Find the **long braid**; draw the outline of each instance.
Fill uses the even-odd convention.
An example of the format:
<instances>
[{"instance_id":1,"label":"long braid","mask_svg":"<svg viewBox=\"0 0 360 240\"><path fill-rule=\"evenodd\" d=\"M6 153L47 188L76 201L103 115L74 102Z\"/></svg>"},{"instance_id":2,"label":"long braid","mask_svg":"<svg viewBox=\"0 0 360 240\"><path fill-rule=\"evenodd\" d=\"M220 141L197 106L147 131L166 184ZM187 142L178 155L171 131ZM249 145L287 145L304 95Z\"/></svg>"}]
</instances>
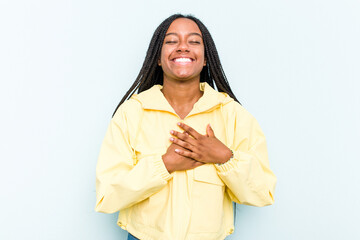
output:
<instances>
[{"instance_id":1,"label":"long braid","mask_svg":"<svg viewBox=\"0 0 360 240\"><path fill-rule=\"evenodd\" d=\"M200 20L190 15L174 14L162 22L155 31L150 42L143 65L136 79L130 88L123 97L117 106L112 116L114 116L117 110L122 103L128 99L137 91L139 93L148 89L157 84L163 84L163 73L162 68L158 65L164 38L169 27L174 20L178 18L187 18L194 21L198 25L203 37L205 56L207 62L200 74L200 82L207 82L210 86L214 88L214 81L218 91L226 93L236 101L240 103L235 96L230 87L222 67L215 44L208 30Z\"/></svg>"}]
</instances>

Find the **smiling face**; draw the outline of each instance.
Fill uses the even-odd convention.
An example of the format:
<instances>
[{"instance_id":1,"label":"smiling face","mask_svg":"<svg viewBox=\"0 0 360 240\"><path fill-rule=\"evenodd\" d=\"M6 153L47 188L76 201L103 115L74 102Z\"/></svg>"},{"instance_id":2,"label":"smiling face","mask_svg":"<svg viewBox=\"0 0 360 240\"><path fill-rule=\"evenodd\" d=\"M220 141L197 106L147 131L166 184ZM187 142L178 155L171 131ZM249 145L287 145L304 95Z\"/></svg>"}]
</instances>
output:
<instances>
[{"instance_id":1,"label":"smiling face","mask_svg":"<svg viewBox=\"0 0 360 240\"><path fill-rule=\"evenodd\" d=\"M200 81L200 73L206 64L204 57L204 46L200 29L194 21L186 18L178 18L172 22L166 33L163 44L159 64L162 68L164 73L164 81L182 81L193 80Z\"/></svg>"}]
</instances>

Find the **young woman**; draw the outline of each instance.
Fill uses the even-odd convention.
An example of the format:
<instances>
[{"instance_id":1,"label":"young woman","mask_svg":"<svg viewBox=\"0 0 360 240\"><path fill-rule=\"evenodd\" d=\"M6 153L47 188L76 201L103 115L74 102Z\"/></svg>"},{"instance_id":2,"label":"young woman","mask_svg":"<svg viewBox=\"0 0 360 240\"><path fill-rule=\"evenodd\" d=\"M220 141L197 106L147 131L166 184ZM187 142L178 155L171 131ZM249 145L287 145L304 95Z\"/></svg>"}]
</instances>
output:
<instances>
[{"instance_id":1,"label":"young woman","mask_svg":"<svg viewBox=\"0 0 360 240\"><path fill-rule=\"evenodd\" d=\"M118 225L129 232L129 239L154 240L178 240L193 239L198 240L223 239L234 231L233 202L257 206L272 205L276 178L269 167L265 138L255 118L239 104L226 79L212 38L206 27L195 17L176 14L171 16L162 22L153 35L143 66L135 82L120 102L113 115L101 148L96 173L96 192L97 196L96 211L107 213L119 212ZM214 90L215 84L218 91Z\"/></svg>"}]
</instances>

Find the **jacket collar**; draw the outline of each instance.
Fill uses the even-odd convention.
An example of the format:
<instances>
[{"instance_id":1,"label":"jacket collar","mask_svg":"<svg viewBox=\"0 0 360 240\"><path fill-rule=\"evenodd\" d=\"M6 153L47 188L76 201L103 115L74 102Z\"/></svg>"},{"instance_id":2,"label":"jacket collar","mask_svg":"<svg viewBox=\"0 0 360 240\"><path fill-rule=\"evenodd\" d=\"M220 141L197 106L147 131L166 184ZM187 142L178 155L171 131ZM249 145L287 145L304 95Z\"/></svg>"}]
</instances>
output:
<instances>
[{"instance_id":1,"label":"jacket collar","mask_svg":"<svg viewBox=\"0 0 360 240\"><path fill-rule=\"evenodd\" d=\"M195 103L192 110L188 115L188 116L202 112L204 112L214 108L221 104L225 104L233 100L225 93L216 91L206 82L200 82L200 90L204 92L203 96ZM174 110L166 99L161 91L162 87L161 85L155 85L149 89L138 94L134 94L131 98L136 100L140 102L143 108L144 109L164 111L170 112L176 114Z\"/></svg>"}]
</instances>

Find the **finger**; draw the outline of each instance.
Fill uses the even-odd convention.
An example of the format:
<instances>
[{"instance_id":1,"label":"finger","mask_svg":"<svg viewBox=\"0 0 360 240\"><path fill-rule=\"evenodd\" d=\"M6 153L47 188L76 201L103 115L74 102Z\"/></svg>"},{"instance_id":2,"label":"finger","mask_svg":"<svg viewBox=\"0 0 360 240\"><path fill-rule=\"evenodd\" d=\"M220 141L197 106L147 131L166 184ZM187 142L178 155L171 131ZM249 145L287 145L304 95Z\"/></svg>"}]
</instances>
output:
<instances>
[{"instance_id":1,"label":"finger","mask_svg":"<svg viewBox=\"0 0 360 240\"><path fill-rule=\"evenodd\" d=\"M205 163L194 160L193 166L195 167L193 168L200 166L204 164Z\"/></svg>"},{"instance_id":2,"label":"finger","mask_svg":"<svg viewBox=\"0 0 360 240\"><path fill-rule=\"evenodd\" d=\"M195 130L191 127L183 123L179 122L178 125L180 127L183 129L196 139L197 139L203 135L200 134Z\"/></svg>"},{"instance_id":3,"label":"finger","mask_svg":"<svg viewBox=\"0 0 360 240\"><path fill-rule=\"evenodd\" d=\"M189 143L194 146L196 144L196 140L192 138L189 134L183 133L178 132L174 130L171 130L170 133L180 139L188 143Z\"/></svg>"},{"instance_id":4,"label":"finger","mask_svg":"<svg viewBox=\"0 0 360 240\"><path fill-rule=\"evenodd\" d=\"M207 135L207 136L211 137L215 137L214 131L213 130L210 124L208 124L206 129Z\"/></svg>"},{"instance_id":5,"label":"finger","mask_svg":"<svg viewBox=\"0 0 360 240\"><path fill-rule=\"evenodd\" d=\"M180 140L182 139L172 137L171 136L170 141L182 147L191 151L195 150L194 149L194 146L187 142Z\"/></svg>"},{"instance_id":6,"label":"finger","mask_svg":"<svg viewBox=\"0 0 360 240\"><path fill-rule=\"evenodd\" d=\"M199 157L198 154L195 153L190 151L179 149L175 149L175 152L185 157L191 158L195 160Z\"/></svg>"}]
</instances>

